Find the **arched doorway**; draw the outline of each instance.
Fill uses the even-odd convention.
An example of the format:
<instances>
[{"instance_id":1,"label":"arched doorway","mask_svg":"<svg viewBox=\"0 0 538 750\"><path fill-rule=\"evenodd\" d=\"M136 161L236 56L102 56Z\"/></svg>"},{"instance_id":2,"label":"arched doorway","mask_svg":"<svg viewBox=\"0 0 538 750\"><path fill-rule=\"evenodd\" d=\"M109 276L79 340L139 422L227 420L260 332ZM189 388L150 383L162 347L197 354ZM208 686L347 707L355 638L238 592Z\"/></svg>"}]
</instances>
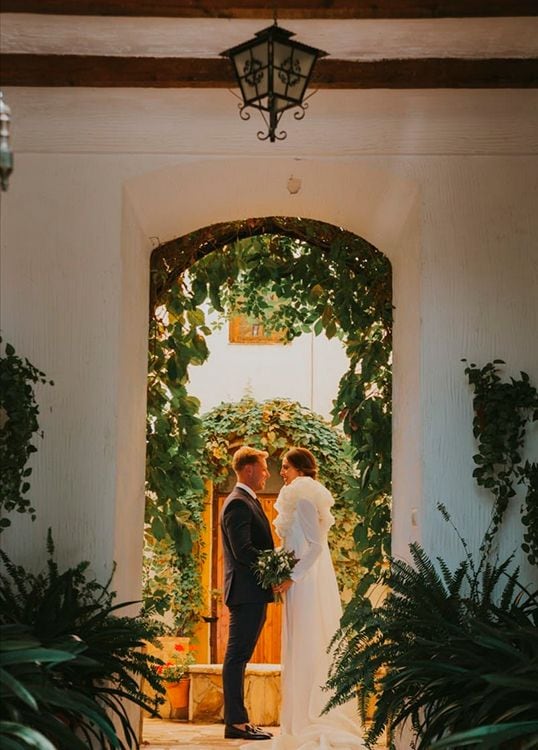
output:
<instances>
[{"instance_id":1,"label":"arched doorway","mask_svg":"<svg viewBox=\"0 0 538 750\"><path fill-rule=\"evenodd\" d=\"M200 486L200 469L195 468L200 450L195 401L187 393L188 365L205 361L208 352L204 336L210 333L199 305L208 297L218 311L230 300L250 314L261 314L262 308L276 308L264 302L264 297L276 299L277 327L284 328L290 341L310 327L317 335L323 330L329 338L339 334L345 342L350 367L340 382L333 412L334 422L341 422L351 444L360 477L354 488L355 508L360 517L360 527L355 527L354 538L369 555L355 595L364 595L379 574L383 558L390 550L389 532L391 385L390 363L392 334L391 271L387 258L366 241L330 224L308 220L273 217L208 227L156 250L153 265L152 304L165 303L165 320L162 314L154 316L150 376L148 438L148 523L155 540L161 540L167 535L176 547L181 569L191 564L191 543L200 537L195 511L186 519L187 505L180 500L192 500L193 491Z\"/></svg>"}]
</instances>

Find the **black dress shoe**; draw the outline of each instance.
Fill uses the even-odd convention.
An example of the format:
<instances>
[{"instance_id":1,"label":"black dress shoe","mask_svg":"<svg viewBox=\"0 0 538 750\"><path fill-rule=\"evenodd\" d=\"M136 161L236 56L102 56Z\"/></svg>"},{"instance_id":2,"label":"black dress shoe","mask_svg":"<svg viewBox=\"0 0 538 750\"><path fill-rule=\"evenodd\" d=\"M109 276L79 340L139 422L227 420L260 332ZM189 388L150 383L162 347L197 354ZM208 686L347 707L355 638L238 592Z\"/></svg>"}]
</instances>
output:
<instances>
[{"instance_id":1,"label":"black dress shoe","mask_svg":"<svg viewBox=\"0 0 538 750\"><path fill-rule=\"evenodd\" d=\"M247 725L245 729L241 729L232 725L225 725L224 737L227 739L263 740L267 740L271 739L272 735L257 728L252 727L251 725Z\"/></svg>"},{"instance_id":2,"label":"black dress shoe","mask_svg":"<svg viewBox=\"0 0 538 750\"><path fill-rule=\"evenodd\" d=\"M252 724L247 724L247 728L258 733L261 733L269 736L270 738L273 737L273 734L267 730L265 730L262 728L256 725Z\"/></svg>"}]
</instances>

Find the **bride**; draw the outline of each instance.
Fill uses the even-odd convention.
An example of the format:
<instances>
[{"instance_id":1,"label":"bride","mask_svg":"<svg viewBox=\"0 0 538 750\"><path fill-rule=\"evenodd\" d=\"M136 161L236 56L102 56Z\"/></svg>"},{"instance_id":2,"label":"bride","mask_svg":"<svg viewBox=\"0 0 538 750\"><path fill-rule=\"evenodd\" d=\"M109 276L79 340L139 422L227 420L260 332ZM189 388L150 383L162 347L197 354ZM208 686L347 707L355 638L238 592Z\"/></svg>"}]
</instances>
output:
<instances>
[{"instance_id":1,"label":"bride","mask_svg":"<svg viewBox=\"0 0 538 750\"><path fill-rule=\"evenodd\" d=\"M316 460L310 451L296 446L284 455L281 472L285 485L282 489L275 505L278 513L274 526L286 549L293 550L299 560L292 572L291 578L274 589L285 595L282 636L282 690L281 735L272 739L271 750L351 750L364 748L359 729L356 710L351 703L336 707L326 714L321 714L331 695L321 689L328 677L330 657L326 650L339 625L342 612L338 588L327 540L327 532L334 522L330 509L334 501L329 491L318 481Z\"/></svg>"}]
</instances>

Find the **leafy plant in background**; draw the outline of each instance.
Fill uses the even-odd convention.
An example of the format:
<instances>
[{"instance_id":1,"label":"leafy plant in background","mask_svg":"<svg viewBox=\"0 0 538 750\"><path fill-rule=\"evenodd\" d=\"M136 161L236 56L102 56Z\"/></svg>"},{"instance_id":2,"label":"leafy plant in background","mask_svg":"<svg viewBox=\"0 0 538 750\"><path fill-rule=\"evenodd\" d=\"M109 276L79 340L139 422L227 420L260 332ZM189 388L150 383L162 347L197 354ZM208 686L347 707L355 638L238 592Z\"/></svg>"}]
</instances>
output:
<instances>
[{"instance_id":1,"label":"leafy plant in background","mask_svg":"<svg viewBox=\"0 0 538 750\"><path fill-rule=\"evenodd\" d=\"M168 614L172 617L172 622L168 624L168 629L175 635L187 637L193 636L205 603L200 580L200 567L204 558L194 550L192 554L179 556L175 547L167 538L159 541L154 539L146 540L143 571L143 592L144 608L163 617Z\"/></svg>"},{"instance_id":2,"label":"leafy plant in background","mask_svg":"<svg viewBox=\"0 0 538 750\"><path fill-rule=\"evenodd\" d=\"M473 433L478 442L478 453L472 457L477 467L472 473L478 484L491 492L495 499L492 524L486 536L486 543L490 545L498 530L510 501L516 496L516 483L526 486L526 495L522 515L522 521L525 527L522 547L531 564L538 565L538 462L523 461L522 457L527 423L538 420L538 392L525 372L520 373L520 379L510 378L510 382L501 382L497 365L505 365L503 360L497 359L481 368L472 363L464 370L474 390L473 404L475 415L473 421Z\"/></svg>"},{"instance_id":3,"label":"leafy plant in background","mask_svg":"<svg viewBox=\"0 0 538 750\"><path fill-rule=\"evenodd\" d=\"M202 516L205 496L203 481L197 468L202 454L203 442L200 436L202 426L199 414L199 400L188 395L185 385L188 381L188 365L202 363L208 355L204 340L197 331L200 325L205 331L203 312L197 310L195 303L171 301L167 311L151 320L148 383L145 538L144 559L144 606L161 614L171 609L174 614L173 630L178 634L187 635L193 632L203 606L200 572L204 552L200 541L203 528Z\"/></svg>"},{"instance_id":4,"label":"leafy plant in background","mask_svg":"<svg viewBox=\"0 0 538 750\"><path fill-rule=\"evenodd\" d=\"M11 525L11 520L4 515L15 511L19 513L29 513L35 519L35 510L27 494L30 489L29 479L33 468L26 466L30 456L37 450L32 441L33 435L40 434L38 420L39 408L36 402L34 388L36 384L53 384L44 374L26 359L19 358L11 344L5 343L4 353L0 358L0 473L2 480L0 487L0 532Z\"/></svg>"},{"instance_id":5,"label":"leafy plant in background","mask_svg":"<svg viewBox=\"0 0 538 750\"><path fill-rule=\"evenodd\" d=\"M528 591L518 583L518 569L509 572L510 558L501 563L489 563L485 549L476 562L460 536L466 555L453 572L442 559L431 560L418 544L409 545L415 567L394 559L385 581L392 591L381 606L375 608L360 622L344 619L335 652L335 658L328 686L334 693L330 706L358 695L363 721L370 699L377 697L373 718L366 737L368 747L372 747L385 728L393 731L410 719L414 732L416 750L434 747L458 747L458 736L466 736L469 745L496 735L499 739L526 738L526 748L538 747L538 593ZM440 506L445 519L449 520L446 510ZM483 747L499 747L484 742Z\"/></svg>"},{"instance_id":6,"label":"leafy plant in background","mask_svg":"<svg viewBox=\"0 0 538 750\"><path fill-rule=\"evenodd\" d=\"M183 513L189 493L199 494L197 512L201 512L203 497L198 469L203 450L198 402L187 393L189 365L203 364L208 355L206 338L211 332L199 307L208 299L215 310L225 315L238 312L258 317L269 330L284 330L288 341L305 332L324 333L330 338L337 336L344 342L350 365L340 384L334 408L334 424L341 424L351 443L360 479L352 484L347 494L358 519L353 536L366 573L359 581L354 605L369 608L364 594L379 576L390 547L391 409L391 337L392 331L391 270L389 260L368 242L337 227L310 220L272 217L215 225L157 247L152 256L152 307L155 312L151 323L148 392L148 433L146 526L157 541L181 539L181 545L192 536L192 527ZM186 560L179 552L177 570L181 570Z\"/></svg>"},{"instance_id":7,"label":"leafy plant in background","mask_svg":"<svg viewBox=\"0 0 538 750\"><path fill-rule=\"evenodd\" d=\"M46 570L36 575L15 564L2 552L1 557L5 570L0 576L0 626L2 630L2 649L0 653L1 727L3 746L21 747L25 744L13 745L13 723L26 730L18 729L16 737L40 732L61 750L74 750L91 746L94 741L102 748L130 748L138 746L137 732L131 725L125 702L129 701L151 712L152 708L140 688L139 681L143 677L160 695L164 692L154 667L160 661L144 653L143 644L156 636L155 626L143 618L118 616L116 612L130 603L114 604L115 595L110 589L110 581L104 586L88 575L88 563L84 562L60 572L55 561L50 531L47 546L49 555ZM118 735L111 717L115 719L124 736Z\"/></svg>"}]
</instances>

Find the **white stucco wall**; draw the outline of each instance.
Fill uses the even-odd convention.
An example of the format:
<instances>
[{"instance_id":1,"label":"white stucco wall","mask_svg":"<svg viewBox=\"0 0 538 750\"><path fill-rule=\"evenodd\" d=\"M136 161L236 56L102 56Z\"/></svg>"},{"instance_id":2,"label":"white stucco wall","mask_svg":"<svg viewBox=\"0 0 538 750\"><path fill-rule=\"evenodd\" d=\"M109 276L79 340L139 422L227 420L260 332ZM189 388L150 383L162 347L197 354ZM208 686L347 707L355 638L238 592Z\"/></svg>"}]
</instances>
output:
<instances>
[{"instance_id":1,"label":"white stucco wall","mask_svg":"<svg viewBox=\"0 0 538 750\"><path fill-rule=\"evenodd\" d=\"M62 560L90 559L100 577L109 572L114 557L119 561L117 584L122 596L136 596L142 518L145 338L148 303L148 257L154 243L214 222L261 215L300 215L339 224L365 237L389 256L394 270L395 332L394 547L402 555L413 538L453 561L461 556L453 537L434 510L435 502L444 500L465 536L476 541L486 523L489 501L474 488L472 477L471 395L464 378L461 356L482 363L495 357L506 358L511 373L523 369L538 383L538 330L537 96L535 92L320 92L302 124L290 121L288 141L272 145L255 141L255 127L235 119L234 103L226 92L120 91L7 89L5 95L14 115L15 170L9 192L2 197L0 326L6 338L57 382L54 388L40 388L41 422L46 434L35 461L32 490L39 516L35 525L20 517L4 541L20 562L42 558L45 530L51 524ZM506 550L516 546L520 532L516 512L502 542ZM291 175L303 180L300 192L292 197L285 187ZM537 455L538 440L535 434L528 448Z\"/></svg>"},{"instance_id":2,"label":"white stucco wall","mask_svg":"<svg viewBox=\"0 0 538 750\"><path fill-rule=\"evenodd\" d=\"M207 340L210 353L209 358L203 366L192 367L189 372L190 380L189 392L200 399L202 414L223 402L235 402L248 395L259 401L281 397L298 402L330 420L333 400L337 393L339 380L349 367L343 344L337 339L328 340L324 335L304 334L290 343L252 344L230 343L228 326L226 322L222 328L213 331ZM206 310L207 321L222 319L215 314L209 315Z\"/></svg>"}]
</instances>

